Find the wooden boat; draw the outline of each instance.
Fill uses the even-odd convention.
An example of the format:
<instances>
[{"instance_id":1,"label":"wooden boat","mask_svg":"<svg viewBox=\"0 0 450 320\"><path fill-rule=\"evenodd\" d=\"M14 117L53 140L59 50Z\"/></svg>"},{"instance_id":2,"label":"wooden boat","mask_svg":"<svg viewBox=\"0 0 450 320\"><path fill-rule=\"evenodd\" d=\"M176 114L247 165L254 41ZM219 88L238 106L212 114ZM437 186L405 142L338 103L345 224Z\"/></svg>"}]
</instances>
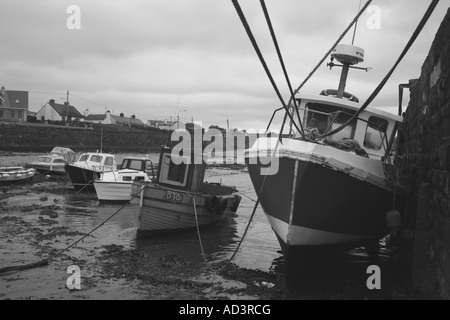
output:
<instances>
[{"instance_id":1,"label":"wooden boat","mask_svg":"<svg viewBox=\"0 0 450 320\"><path fill-rule=\"evenodd\" d=\"M113 171L117 169L116 164L115 156L108 153L88 153L90 152L81 154L78 160L73 163L65 164L65 169L69 176L73 186L77 190L95 191L93 183L95 180L99 179L102 173Z\"/></svg>"},{"instance_id":2,"label":"wooden boat","mask_svg":"<svg viewBox=\"0 0 450 320\"><path fill-rule=\"evenodd\" d=\"M30 179L35 175L35 171L37 171L33 168L25 168L21 166L10 166L6 167L0 167L0 183L12 183L26 180Z\"/></svg>"},{"instance_id":3,"label":"wooden boat","mask_svg":"<svg viewBox=\"0 0 450 320\"><path fill-rule=\"evenodd\" d=\"M231 214L236 212L240 203L241 197L235 193L236 188L214 183L204 182L204 175L207 164L201 159L185 158L186 162L178 163L173 162L178 156L171 157L171 148L165 147L161 151L157 174L157 178L148 183L135 182L133 188L133 197L139 196L140 204L137 235L141 236L172 232L206 226L221 221Z\"/></svg>"},{"instance_id":4,"label":"wooden boat","mask_svg":"<svg viewBox=\"0 0 450 320\"><path fill-rule=\"evenodd\" d=\"M154 175L153 163L150 159L142 158L128 157L123 159L122 163L119 170L102 173L100 178L93 182L96 193L99 201L131 201L131 191L133 182L138 181L149 182Z\"/></svg>"},{"instance_id":5,"label":"wooden boat","mask_svg":"<svg viewBox=\"0 0 450 320\"><path fill-rule=\"evenodd\" d=\"M34 161L28 164L29 166L35 168L39 173L44 175L49 174L54 174L63 175L68 173L65 170L65 164L74 162L75 158L75 152L68 148L58 147L54 147L50 153L45 155L41 155Z\"/></svg>"}]
</instances>

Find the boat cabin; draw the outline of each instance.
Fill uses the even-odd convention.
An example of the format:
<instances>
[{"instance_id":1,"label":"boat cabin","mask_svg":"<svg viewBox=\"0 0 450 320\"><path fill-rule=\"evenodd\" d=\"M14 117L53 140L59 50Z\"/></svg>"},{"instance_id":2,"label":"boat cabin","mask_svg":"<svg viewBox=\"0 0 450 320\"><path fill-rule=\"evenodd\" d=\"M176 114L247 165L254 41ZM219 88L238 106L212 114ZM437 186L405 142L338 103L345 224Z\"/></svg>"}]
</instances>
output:
<instances>
[{"instance_id":1,"label":"boat cabin","mask_svg":"<svg viewBox=\"0 0 450 320\"><path fill-rule=\"evenodd\" d=\"M144 172L150 177L155 177L155 173L153 163L150 159L142 158L134 158L128 157L123 159L121 166L120 164L119 172L124 171L135 171ZM132 179L132 176L125 176L123 177L124 181L129 178L129 181L133 180ZM133 179L136 180L144 180L144 177L139 177L135 176Z\"/></svg>"},{"instance_id":2,"label":"boat cabin","mask_svg":"<svg viewBox=\"0 0 450 320\"><path fill-rule=\"evenodd\" d=\"M76 163L84 163L89 166L93 168L97 171L112 171L117 169L116 163L115 156L111 154L103 153L84 153L80 155Z\"/></svg>"},{"instance_id":3,"label":"boat cabin","mask_svg":"<svg viewBox=\"0 0 450 320\"><path fill-rule=\"evenodd\" d=\"M366 151L370 158L380 159L388 153L393 144L397 128L397 124L402 122L402 117L384 111L379 109L368 107L347 125L344 129L337 133L326 138L327 140L339 141L346 139L356 140L362 149ZM358 111L360 107L359 103L345 99L322 95L314 96L302 95L297 100L300 119L303 127L308 130L317 130L320 135L334 130L351 119L354 114ZM296 137L301 136L297 132Z\"/></svg>"},{"instance_id":4,"label":"boat cabin","mask_svg":"<svg viewBox=\"0 0 450 320\"><path fill-rule=\"evenodd\" d=\"M194 160L194 154L188 156L172 155L172 148L165 147L161 150L158 171L158 182L160 185L176 189L185 190L192 192L196 192L200 191L203 182L206 165L201 156L201 154Z\"/></svg>"}]
</instances>

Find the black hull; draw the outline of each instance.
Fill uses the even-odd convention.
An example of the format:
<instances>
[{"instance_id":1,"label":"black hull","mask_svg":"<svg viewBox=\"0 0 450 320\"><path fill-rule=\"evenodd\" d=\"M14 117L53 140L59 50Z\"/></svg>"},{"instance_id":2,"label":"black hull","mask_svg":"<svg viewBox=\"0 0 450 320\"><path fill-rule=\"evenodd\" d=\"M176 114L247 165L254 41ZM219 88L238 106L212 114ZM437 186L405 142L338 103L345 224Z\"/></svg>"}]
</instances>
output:
<instances>
[{"instance_id":1,"label":"black hull","mask_svg":"<svg viewBox=\"0 0 450 320\"><path fill-rule=\"evenodd\" d=\"M287 233L292 205L293 209L291 237L289 245L294 246L332 246L336 245L346 247L357 246L362 242L380 239L387 235L390 231L386 223L386 213L393 209L393 192L365 181L353 177L349 175L314 163L286 158L281 158L278 173L267 177L261 197L261 204L283 246L286 245ZM257 194L261 188L264 178L260 173L261 166L256 164L247 166ZM294 168L297 161L298 168L296 180L294 182ZM403 201L398 197L396 210L403 210L398 205ZM294 203L290 200L295 186ZM283 235L280 230L287 231Z\"/></svg>"},{"instance_id":2,"label":"black hull","mask_svg":"<svg viewBox=\"0 0 450 320\"><path fill-rule=\"evenodd\" d=\"M94 189L93 181L100 178L100 173L95 171L83 168L68 164L66 164L65 169L69 176L73 186L77 191L82 190L91 192L95 192L95 187Z\"/></svg>"}]
</instances>

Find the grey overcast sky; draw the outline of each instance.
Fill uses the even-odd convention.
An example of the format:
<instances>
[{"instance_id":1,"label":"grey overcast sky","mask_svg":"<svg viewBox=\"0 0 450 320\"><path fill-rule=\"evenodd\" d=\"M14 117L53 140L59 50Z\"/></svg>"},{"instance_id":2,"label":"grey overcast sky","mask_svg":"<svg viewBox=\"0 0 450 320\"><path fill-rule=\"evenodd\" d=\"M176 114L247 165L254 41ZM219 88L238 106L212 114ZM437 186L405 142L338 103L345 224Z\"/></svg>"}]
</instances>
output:
<instances>
[{"instance_id":1,"label":"grey overcast sky","mask_svg":"<svg viewBox=\"0 0 450 320\"><path fill-rule=\"evenodd\" d=\"M29 90L30 111L37 111L49 98L64 102L68 89L70 102L81 112L102 113L107 109L118 115L121 111L127 116L134 114L141 120L179 118L184 121L202 121L205 128L214 123L225 128L227 117L232 128L260 129L265 127L274 109L281 106L259 61L230 0L69 0L0 0L0 29L2 33L0 46L1 84L10 90ZM293 86L297 87L330 47L357 13L360 0L265 0ZM365 62L360 65L373 68L369 73L351 70L346 89L364 101L394 63L431 1L427 0L375 0L371 3L380 9L380 29L370 28L367 23L373 21L374 11L364 13L359 21L355 44L365 49ZM420 76L421 67L437 31L450 5L450 0L441 0L430 20L403 61L373 105L391 110L397 103L398 84ZM255 0L240 0L241 5L269 66L286 100L288 92L259 2ZM324 63L303 89L301 93L316 94L326 88L337 88L340 70L336 68L330 71ZM73 12L67 13L69 5L76 5L80 10L80 29L69 29L66 21L75 22ZM352 32L341 42L350 44Z\"/></svg>"}]
</instances>

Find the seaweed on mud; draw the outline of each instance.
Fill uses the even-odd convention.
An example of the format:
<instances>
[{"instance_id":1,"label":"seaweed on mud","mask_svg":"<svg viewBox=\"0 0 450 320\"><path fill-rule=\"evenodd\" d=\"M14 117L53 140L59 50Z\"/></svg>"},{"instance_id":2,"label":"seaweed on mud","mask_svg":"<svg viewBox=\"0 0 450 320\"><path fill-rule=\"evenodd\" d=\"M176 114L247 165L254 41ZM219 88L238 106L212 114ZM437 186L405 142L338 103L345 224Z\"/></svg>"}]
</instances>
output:
<instances>
[{"instance_id":1,"label":"seaweed on mud","mask_svg":"<svg viewBox=\"0 0 450 320\"><path fill-rule=\"evenodd\" d=\"M57 224L60 222L53 220L44 218L40 216L39 219L39 223L42 225L52 225Z\"/></svg>"},{"instance_id":2,"label":"seaweed on mud","mask_svg":"<svg viewBox=\"0 0 450 320\"><path fill-rule=\"evenodd\" d=\"M71 230L69 227L63 226L59 226L61 227L55 227L48 230L47 229L47 233L39 232L36 236L36 240L39 241L53 239L59 236L82 236L86 234L76 231Z\"/></svg>"},{"instance_id":3,"label":"seaweed on mud","mask_svg":"<svg viewBox=\"0 0 450 320\"><path fill-rule=\"evenodd\" d=\"M48 216L51 218L58 218L58 212L56 212L57 209L61 210L61 208L57 206L54 205L46 207L40 211L42 212L38 214L42 216Z\"/></svg>"},{"instance_id":4,"label":"seaweed on mud","mask_svg":"<svg viewBox=\"0 0 450 320\"><path fill-rule=\"evenodd\" d=\"M102 261L102 270L110 276L119 278L138 279L154 286L164 286L168 285L190 290L190 292L198 291L199 296L201 293L201 288L210 287L211 284L200 283L187 279L185 272L187 262L175 255L171 255L167 257L156 257L150 256L145 252L137 250L123 250L115 245L106 246L107 248L99 259ZM169 264L173 267L166 268Z\"/></svg>"},{"instance_id":5,"label":"seaweed on mud","mask_svg":"<svg viewBox=\"0 0 450 320\"><path fill-rule=\"evenodd\" d=\"M22 207L21 206L20 211L23 212L31 212L36 211L42 208L42 206L38 204L33 204L28 206Z\"/></svg>"}]
</instances>

